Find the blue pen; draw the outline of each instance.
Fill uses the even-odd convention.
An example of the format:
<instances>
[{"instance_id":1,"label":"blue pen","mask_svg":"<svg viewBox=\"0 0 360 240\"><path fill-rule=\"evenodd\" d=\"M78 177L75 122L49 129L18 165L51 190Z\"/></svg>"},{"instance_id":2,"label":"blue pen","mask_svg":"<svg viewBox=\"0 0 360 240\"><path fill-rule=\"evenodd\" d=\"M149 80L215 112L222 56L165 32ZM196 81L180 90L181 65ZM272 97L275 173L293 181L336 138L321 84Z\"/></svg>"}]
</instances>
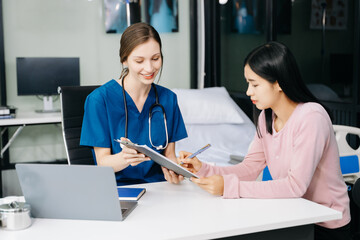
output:
<instances>
[{"instance_id":1,"label":"blue pen","mask_svg":"<svg viewBox=\"0 0 360 240\"><path fill-rule=\"evenodd\" d=\"M206 145L194 153L187 157L188 158L193 158L204 151L210 147L211 147L211 144L208 144ZM181 162L180 165L182 165L185 163Z\"/></svg>"}]
</instances>

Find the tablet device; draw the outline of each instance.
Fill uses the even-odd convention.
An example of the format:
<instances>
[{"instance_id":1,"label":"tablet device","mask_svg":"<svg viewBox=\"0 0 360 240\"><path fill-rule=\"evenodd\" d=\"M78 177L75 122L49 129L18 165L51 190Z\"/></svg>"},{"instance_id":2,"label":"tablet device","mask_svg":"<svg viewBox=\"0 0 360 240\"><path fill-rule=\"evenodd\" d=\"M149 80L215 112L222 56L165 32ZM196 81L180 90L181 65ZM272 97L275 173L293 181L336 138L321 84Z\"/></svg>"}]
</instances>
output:
<instances>
[{"instance_id":1,"label":"tablet device","mask_svg":"<svg viewBox=\"0 0 360 240\"><path fill-rule=\"evenodd\" d=\"M137 151L142 153L149 157L155 162L162 166L175 172L176 173L188 178L195 177L195 178L199 178L198 176L184 168L174 162L166 157L157 152L145 145L140 145L133 143L125 141L121 141L121 145L122 144L127 147L137 150Z\"/></svg>"}]
</instances>

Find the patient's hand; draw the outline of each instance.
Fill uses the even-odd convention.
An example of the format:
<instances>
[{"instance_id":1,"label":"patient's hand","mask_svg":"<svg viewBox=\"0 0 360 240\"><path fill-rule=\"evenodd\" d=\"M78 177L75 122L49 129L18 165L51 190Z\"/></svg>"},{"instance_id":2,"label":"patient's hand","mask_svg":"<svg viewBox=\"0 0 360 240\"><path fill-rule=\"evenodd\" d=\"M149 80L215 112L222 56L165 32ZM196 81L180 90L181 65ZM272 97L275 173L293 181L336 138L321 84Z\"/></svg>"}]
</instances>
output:
<instances>
[{"instance_id":1,"label":"patient's hand","mask_svg":"<svg viewBox=\"0 0 360 240\"><path fill-rule=\"evenodd\" d=\"M164 167L161 167L164 174L165 179L168 181L168 182L177 184L184 180L184 177L181 175L176 174L175 172Z\"/></svg>"},{"instance_id":2,"label":"patient's hand","mask_svg":"<svg viewBox=\"0 0 360 240\"><path fill-rule=\"evenodd\" d=\"M190 159L188 158L187 157L191 155L191 153L183 151L180 151L179 156L180 154L180 159L179 157L180 162L182 162L181 166L185 168L191 172L193 173L197 173L201 168L202 167L202 163L199 159L195 157Z\"/></svg>"},{"instance_id":3,"label":"patient's hand","mask_svg":"<svg viewBox=\"0 0 360 240\"><path fill-rule=\"evenodd\" d=\"M218 175L214 175L212 176L198 179L193 177L191 179L192 182L196 184L203 189L210 193L214 195L223 195L224 189L224 180L222 176Z\"/></svg>"}]
</instances>

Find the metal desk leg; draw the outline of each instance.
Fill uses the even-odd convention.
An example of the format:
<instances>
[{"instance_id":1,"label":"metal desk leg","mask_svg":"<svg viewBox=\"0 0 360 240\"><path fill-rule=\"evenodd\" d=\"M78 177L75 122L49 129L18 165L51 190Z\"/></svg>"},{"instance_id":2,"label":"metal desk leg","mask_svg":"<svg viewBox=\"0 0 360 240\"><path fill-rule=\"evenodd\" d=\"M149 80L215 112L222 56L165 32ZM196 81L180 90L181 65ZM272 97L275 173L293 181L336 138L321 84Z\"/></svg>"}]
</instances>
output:
<instances>
[{"instance_id":1,"label":"metal desk leg","mask_svg":"<svg viewBox=\"0 0 360 240\"><path fill-rule=\"evenodd\" d=\"M11 137L7 143L1 150L1 158L3 158L3 155L5 151L9 148L11 144L15 139L18 135L23 129L26 125L25 124L23 125L18 127L14 134Z\"/></svg>"},{"instance_id":2,"label":"metal desk leg","mask_svg":"<svg viewBox=\"0 0 360 240\"><path fill-rule=\"evenodd\" d=\"M1 148L0 156L0 198L3 197L2 180L2 167L5 166L4 161L4 154L11 144L20 133L26 125L25 124L23 125L18 127L14 134L11 137L3 148ZM3 134L7 133L8 127L6 127L1 130L1 140L3 141L8 139L8 136ZM9 160L8 158L7 164L9 164ZM1 142L1 147L3 142Z\"/></svg>"}]
</instances>

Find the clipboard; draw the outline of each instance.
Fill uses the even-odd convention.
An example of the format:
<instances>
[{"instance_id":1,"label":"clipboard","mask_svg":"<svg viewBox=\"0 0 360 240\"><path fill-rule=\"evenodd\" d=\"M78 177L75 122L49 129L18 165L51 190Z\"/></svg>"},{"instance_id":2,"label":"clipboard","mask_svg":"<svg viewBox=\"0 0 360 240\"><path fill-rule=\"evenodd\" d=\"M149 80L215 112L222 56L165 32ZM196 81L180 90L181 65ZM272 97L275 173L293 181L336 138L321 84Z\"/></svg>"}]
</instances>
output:
<instances>
[{"instance_id":1,"label":"clipboard","mask_svg":"<svg viewBox=\"0 0 360 240\"><path fill-rule=\"evenodd\" d=\"M133 143L125 141L121 141L121 145L122 144L127 147L137 150L137 151L142 153L149 157L155 162L164 167L173 171L178 174L188 178L195 177L195 178L199 178L198 176L179 165L174 162L168 158L164 156L150 148L146 145L140 145Z\"/></svg>"}]
</instances>

